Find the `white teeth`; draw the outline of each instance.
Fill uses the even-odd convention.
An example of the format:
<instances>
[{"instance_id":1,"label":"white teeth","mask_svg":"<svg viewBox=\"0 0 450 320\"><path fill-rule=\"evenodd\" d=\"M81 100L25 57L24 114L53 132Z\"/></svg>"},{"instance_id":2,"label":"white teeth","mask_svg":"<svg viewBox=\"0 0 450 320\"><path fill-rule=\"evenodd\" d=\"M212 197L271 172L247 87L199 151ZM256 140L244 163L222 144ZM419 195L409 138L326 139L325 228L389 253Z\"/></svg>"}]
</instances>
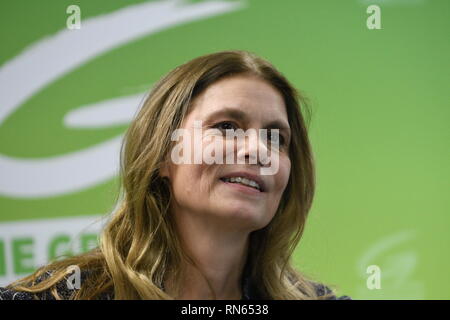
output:
<instances>
[{"instance_id":1,"label":"white teeth","mask_svg":"<svg viewBox=\"0 0 450 320\"><path fill-rule=\"evenodd\" d=\"M223 179L225 182L238 183L249 186L255 188L259 190L261 189L258 183L252 180L242 177L233 177L229 178L225 178Z\"/></svg>"},{"instance_id":2,"label":"white teeth","mask_svg":"<svg viewBox=\"0 0 450 320\"><path fill-rule=\"evenodd\" d=\"M254 181L249 181L249 184L254 187L259 189L259 188L258 184Z\"/></svg>"}]
</instances>

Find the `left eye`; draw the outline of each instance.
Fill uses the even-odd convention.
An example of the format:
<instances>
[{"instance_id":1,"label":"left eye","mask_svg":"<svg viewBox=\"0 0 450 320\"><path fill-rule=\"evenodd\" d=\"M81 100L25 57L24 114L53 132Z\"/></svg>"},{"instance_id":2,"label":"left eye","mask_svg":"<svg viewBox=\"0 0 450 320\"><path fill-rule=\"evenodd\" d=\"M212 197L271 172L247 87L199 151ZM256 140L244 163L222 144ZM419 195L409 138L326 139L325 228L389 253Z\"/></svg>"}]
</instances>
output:
<instances>
[{"instance_id":1,"label":"left eye","mask_svg":"<svg viewBox=\"0 0 450 320\"><path fill-rule=\"evenodd\" d=\"M278 133L279 140L279 144L282 145L286 144L285 143L285 140L283 136L284 135L282 135ZM271 140L272 140L272 130L268 130L267 135L268 135L268 139Z\"/></svg>"}]
</instances>

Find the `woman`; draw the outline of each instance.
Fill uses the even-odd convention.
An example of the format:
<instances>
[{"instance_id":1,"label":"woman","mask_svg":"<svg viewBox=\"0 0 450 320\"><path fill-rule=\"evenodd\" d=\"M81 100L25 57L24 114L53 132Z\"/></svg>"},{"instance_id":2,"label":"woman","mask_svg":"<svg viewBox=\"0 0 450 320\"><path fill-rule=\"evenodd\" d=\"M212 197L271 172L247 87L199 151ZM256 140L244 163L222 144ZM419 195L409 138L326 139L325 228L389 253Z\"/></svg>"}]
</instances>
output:
<instances>
[{"instance_id":1,"label":"woman","mask_svg":"<svg viewBox=\"0 0 450 320\"><path fill-rule=\"evenodd\" d=\"M307 279L293 268L290 261L292 253L301 237L314 194L314 174L313 157L301 108L307 112L305 101L282 75L268 62L246 51L224 51L196 58L174 69L155 85L126 133L121 162L122 191L120 205L101 234L100 247L90 252L50 264L3 290L3 297L53 299L337 299L329 288ZM189 145L195 150L215 149L210 155L219 160L232 152L234 162L195 161L188 149ZM81 289L68 290L66 283L70 266L78 266L82 272ZM228 135L240 129L269 133L263 138L253 135L245 137L245 144L238 143ZM180 154L191 162L174 161L180 140L185 147ZM197 139L187 139L198 129L207 130ZM261 174L263 168L275 168L271 174ZM184 132L182 139L173 139L181 128Z\"/></svg>"}]
</instances>

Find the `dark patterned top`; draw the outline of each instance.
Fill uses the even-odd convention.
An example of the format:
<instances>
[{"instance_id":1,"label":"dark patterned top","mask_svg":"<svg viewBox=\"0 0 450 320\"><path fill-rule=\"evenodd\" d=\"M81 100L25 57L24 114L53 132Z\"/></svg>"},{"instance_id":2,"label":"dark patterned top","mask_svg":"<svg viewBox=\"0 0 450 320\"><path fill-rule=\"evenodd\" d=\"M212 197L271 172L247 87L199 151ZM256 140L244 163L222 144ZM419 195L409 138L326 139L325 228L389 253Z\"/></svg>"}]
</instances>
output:
<instances>
[{"instance_id":1,"label":"dark patterned top","mask_svg":"<svg viewBox=\"0 0 450 320\"><path fill-rule=\"evenodd\" d=\"M55 300L55 297L51 294L50 289L39 293L32 293L17 291L11 289L0 287L0 300ZM261 296L259 295L255 286L253 286L249 278L244 278L242 290L243 292L242 300L260 300ZM75 289L70 289L66 281L63 280L57 283L56 288L58 293L62 299L69 300ZM320 296L332 292L329 288L321 284L315 284L317 290L317 294ZM108 292L99 296L97 300L114 300L114 292ZM343 296L337 297L333 295L333 296L327 300L353 300L348 296ZM81 272L81 282L86 278L86 273ZM51 276L51 273L47 272L47 276Z\"/></svg>"}]
</instances>

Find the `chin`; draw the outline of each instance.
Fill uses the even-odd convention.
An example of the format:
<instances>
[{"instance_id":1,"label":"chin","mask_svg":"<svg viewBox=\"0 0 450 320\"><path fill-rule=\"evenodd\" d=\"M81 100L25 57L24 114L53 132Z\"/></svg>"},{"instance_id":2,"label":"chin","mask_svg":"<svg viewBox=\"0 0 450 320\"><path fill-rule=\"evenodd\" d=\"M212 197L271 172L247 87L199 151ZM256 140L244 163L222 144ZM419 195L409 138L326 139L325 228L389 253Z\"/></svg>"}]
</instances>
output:
<instances>
[{"instance_id":1,"label":"chin","mask_svg":"<svg viewBox=\"0 0 450 320\"><path fill-rule=\"evenodd\" d=\"M270 222L267 218L267 212L253 208L245 208L244 206L237 208L233 205L232 208L220 208L221 216L225 218L237 227L247 229L252 231L260 229L266 226Z\"/></svg>"}]
</instances>

